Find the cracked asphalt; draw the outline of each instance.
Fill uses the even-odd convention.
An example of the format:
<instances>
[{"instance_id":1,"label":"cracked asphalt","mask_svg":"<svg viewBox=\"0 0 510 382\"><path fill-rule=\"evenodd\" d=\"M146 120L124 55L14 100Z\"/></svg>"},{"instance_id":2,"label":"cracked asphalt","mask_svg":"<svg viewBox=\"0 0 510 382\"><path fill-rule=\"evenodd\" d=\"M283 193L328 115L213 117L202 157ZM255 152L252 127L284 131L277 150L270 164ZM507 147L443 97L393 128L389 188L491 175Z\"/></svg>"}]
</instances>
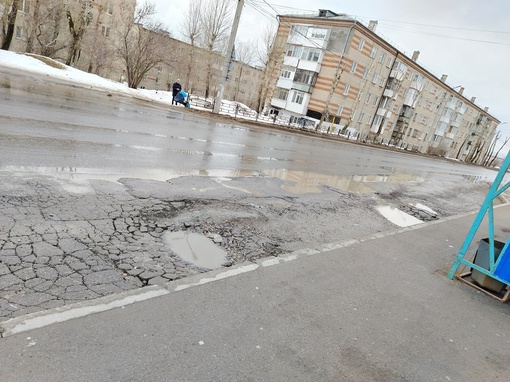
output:
<instances>
[{"instance_id":1,"label":"cracked asphalt","mask_svg":"<svg viewBox=\"0 0 510 382\"><path fill-rule=\"evenodd\" d=\"M268 177L249 177L225 179L206 177L181 177L164 182L135 179L122 179L118 182L96 180L87 182L63 181L35 174L21 176L6 172L1 174L0 197L0 322L29 313L66 305L148 285L160 284L210 270L185 261L172 251L164 240L164 233L178 231L194 232L221 238L215 242L227 252L226 266L321 244L393 229L394 225L379 214L375 208L381 201L387 203L389 198L398 206L426 221L438 217L412 207L402 201L413 198L422 202L425 197L431 206L441 211L442 216L471 209L465 197L469 194L469 200L482 200L488 185L467 183L461 189L456 181L447 186L442 182L443 194L437 194L437 189L429 185L438 198L424 195L424 186L414 190L412 186L403 189L401 185L380 185L380 192L366 195L340 191L330 187L322 187L322 193L297 195L282 190L283 181ZM459 195L453 204L447 195Z\"/></svg>"}]
</instances>

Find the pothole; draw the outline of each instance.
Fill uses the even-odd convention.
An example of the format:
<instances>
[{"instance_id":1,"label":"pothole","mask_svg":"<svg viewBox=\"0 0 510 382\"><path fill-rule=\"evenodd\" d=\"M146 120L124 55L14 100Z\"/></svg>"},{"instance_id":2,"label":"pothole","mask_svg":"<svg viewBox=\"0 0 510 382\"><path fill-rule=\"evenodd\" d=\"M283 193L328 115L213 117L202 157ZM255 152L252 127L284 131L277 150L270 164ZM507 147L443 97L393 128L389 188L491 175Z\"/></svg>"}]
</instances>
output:
<instances>
[{"instance_id":1,"label":"pothole","mask_svg":"<svg viewBox=\"0 0 510 382\"><path fill-rule=\"evenodd\" d=\"M169 246L172 251L182 259L199 267L211 269L216 269L221 267L227 260L227 255L225 251L217 246L212 240L201 234L192 232L180 231L176 231L174 232L165 232L163 236L164 243Z\"/></svg>"}]
</instances>

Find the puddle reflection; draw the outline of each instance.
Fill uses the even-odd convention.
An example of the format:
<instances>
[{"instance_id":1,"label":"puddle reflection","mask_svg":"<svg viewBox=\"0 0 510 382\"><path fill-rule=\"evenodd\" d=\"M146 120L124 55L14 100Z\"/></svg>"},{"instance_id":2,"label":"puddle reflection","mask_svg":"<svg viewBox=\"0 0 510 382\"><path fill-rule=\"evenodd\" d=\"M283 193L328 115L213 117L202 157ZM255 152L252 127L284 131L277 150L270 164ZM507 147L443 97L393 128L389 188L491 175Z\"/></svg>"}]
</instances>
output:
<instances>
[{"instance_id":1,"label":"puddle reflection","mask_svg":"<svg viewBox=\"0 0 510 382\"><path fill-rule=\"evenodd\" d=\"M160 169L132 168L128 170L107 168L51 167L7 166L0 166L0 171L7 171L22 174L32 173L50 176L54 178L72 181L81 188L85 187L84 180L101 180L117 182L120 178L129 178L165 181L184 176L203 176L227 179L232 178L262 176L277 178L285 182L281 187L285 191L293 194L322 193L327 188L339 191L360 194L367 194L375 192L370 185L377 183L392 183L396 184L410 182L424 182L423 178L417 175L400 173L380 175L350 175L344 176L319 173L311 171L293 171L285 169L275 169L258 171L245 169L237 170L206 170L180 171Z\"/></svg>"}]
</instances>

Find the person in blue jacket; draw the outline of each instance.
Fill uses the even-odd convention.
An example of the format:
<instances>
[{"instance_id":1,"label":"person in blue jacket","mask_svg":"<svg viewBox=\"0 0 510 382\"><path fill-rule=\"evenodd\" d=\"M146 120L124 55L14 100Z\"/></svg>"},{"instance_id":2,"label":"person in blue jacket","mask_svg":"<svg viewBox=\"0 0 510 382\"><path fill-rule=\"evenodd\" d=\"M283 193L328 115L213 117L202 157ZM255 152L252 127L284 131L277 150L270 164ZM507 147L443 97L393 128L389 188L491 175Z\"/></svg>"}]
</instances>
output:
<instances>
[{"instance_id":1,"label":"person in blue jacket","mask_svg":"<svg viewBox=\"0 0 510 382\"><path fill-rule=\"evenodd\" d=\"M185 107L190 108L190 105L188 101L188 94L181 90L181 91L178 92L174 98L174 99L177 104L179 103L184 105Z\"/></svg>"}]
</instances>

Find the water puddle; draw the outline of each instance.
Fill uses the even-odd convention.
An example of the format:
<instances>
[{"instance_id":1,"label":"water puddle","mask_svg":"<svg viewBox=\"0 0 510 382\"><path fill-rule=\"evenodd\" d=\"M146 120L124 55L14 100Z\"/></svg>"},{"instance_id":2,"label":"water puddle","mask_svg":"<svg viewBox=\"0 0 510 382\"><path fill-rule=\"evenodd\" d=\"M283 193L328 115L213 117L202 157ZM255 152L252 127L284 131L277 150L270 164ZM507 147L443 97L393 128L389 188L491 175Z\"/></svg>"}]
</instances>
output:
<instances>
[{"instance_id":1,"label":"water puddle","mask_svg":"<svg viewBox=\"0 0 510 382\"><path fill-rule=\"evenodd\" d=\"M406 227L418 224L423 223L422 221L402 211L395 207L391 206L378 206L377 208L380 213L387 219L394 224L400 227Z\"/></svg>"},{"instance_id":2,"label":"water puddle","mask_svg":"<svg viewBox=\"0 0 510 382\"><path fill-rule=\"evenodd\" d=\"M400 174L351 175L343 176L326 174L310 171L293 171L285 169L253 170L242 169L234 170L211 169L203 170L180 171L154 168L97 168L75 167L47 167L25 166L0 166L0 170L16 173L35 173L69 181L66 186L70 192L73 187L77 193L86 192L86 183L79 180L101 180L117 182L122 178L147 179L159 181L165 181L183 176L204 176L215 178L217 182L228 188L234 188L257 196L259 191L251 189L245 189L227 184L229 179L242 177L264 176L277 178L286 182L281 188L289 193L298 194L323 193L325 188L360 194L368 194L374 192L370 185L381 182L388 183L422 182L425 180L419 176L410 174ZM74 187L71 182L78 182Z\"/></svg>"},{"instance_id":3,"label":"water puddle","mask_svg":"<svg viewBox=\"0 0 510 382\"><path fill-rule=\"evenodd\" d=\"M205 236L197 233L193 233L182 231L178 231L176 232L168 232L164 234L163 239L166 245L168 245L171 249L175 253L184 260L202 268L214 269L219 268L226 262L226 253L211 240Z\"/></svg>"}]
</instances>

